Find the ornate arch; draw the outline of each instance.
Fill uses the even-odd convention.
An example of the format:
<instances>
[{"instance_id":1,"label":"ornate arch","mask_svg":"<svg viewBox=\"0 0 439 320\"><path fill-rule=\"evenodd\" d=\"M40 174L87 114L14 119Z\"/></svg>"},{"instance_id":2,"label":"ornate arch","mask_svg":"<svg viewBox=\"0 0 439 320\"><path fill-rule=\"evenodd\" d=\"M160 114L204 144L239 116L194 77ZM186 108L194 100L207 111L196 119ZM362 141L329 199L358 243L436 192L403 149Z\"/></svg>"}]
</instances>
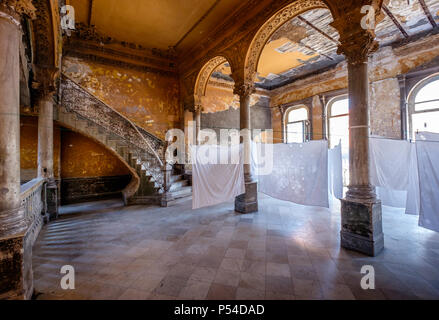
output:
<instances>
[{"instance_id":1,"label":"ornate arch","mask_svg":"<svg viewBox=\"0 0 439 320\"><path fill-rule=\"evenodd\" d=\"M194 91L194 95L195 105L201 105L201 97L205 96L207 85L210 77L216 68L229 60L223 56L216 56L208 61L201 69L198 75L195 85Z\"/></svg>"},{"instance_id":2,"label":"ornate arch","mask_svg":"<svg viewBox=\"0 0 439 320\"><path fill-rule=\"evenodd\" d=\"M257 68L260 56L265 45L274 32L285 23L300 14L312 9L323 8L330 9L324 0L298 0L291 3L273 15L258 31L254 37L247 52L244 67L244 82L249 84L253 83L254 77L257 71Z\"/></svg>"},{"instance_id":3,"label":"ornate arch","mask_svg":"<svg viewBox=\"0 0 439 320\"><path fill-rule=\"evenodd\" d=\"M57 78L56 70L60 68L60 64L62 51L62 37L60 24L59 9L58 1L52 0L33 0L33 3L36 9L36 19L32 21L33 41L33 53L34 77L33 81L41 87L47 85L51 87L55 86L55 78Z\"/></svg>"}]
</instances>

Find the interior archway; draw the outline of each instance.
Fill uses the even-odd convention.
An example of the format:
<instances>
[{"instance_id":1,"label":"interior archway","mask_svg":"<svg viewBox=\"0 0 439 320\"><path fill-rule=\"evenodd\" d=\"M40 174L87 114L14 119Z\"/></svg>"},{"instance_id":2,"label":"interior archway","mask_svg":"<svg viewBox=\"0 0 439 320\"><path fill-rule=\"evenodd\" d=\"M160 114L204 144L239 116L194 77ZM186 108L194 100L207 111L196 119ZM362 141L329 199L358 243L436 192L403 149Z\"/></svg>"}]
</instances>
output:
<instances>
[{"instance_id":1,"label":"interior archway","mask_svg":"<svg viewBox=\"0 0 439 320\"><path fill-rule=\"evenodd\" d=\"M208 83L209 79L214 71L220 66L229 62L226 58L222 56L217 56L208 61L201 69L199 73L195 84L194 95L195 105L201 105L201 100L203 96L205 96Z\"/></svg>"},{"instance_id":2,"label":"interior archway","mask_svg":"<svg viewBox=\"0 0 439 320\"><path fill-rule=\"evenodd\" d=\"M324 1L318 0L300 0L292 3L285 7L270 18L259 30L251 43L246 57L244 71L244 78L246 83L253 83L257 70L261 54L266 44L274 33L283 25L300 14L312 9L323 8L328 9L328 8Z\"/></svg>"}]
</instances>

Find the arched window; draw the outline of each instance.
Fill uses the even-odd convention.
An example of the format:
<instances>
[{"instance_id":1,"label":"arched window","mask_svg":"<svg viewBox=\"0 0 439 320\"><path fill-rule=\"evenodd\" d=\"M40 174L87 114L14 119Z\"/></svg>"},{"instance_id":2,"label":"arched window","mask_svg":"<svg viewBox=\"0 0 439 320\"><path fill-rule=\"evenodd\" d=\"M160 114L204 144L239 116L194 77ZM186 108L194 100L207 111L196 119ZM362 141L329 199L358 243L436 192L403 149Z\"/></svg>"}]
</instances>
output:
<instances>
[{"instance_id":1,"label":"arched window","mask_svg":"<svg viewBox=\"0 0 439 320\"><path fill-rule=\"evenodd\" d=\"M349 147L349 101L348 96L344 95L333 98L329 101L327 105L328 133L328 138L331 149L337 145L342 141L342 146L346 146Z\"/></svg>"},{"instance_id":2,"label":"arched window","mask_svg":"<svg viewBox=\"0 0 439 320\"><path fill-rule=\"evenodd\" d=\"M426 131L439 133L439 74L436 74L421 81L414 87L409 96L408 102L409 128L410 139L415 139L416 131Z\"/></svg>"},{"instance_id":3,"label":"arched window","mask_svg":"<svg viewBox=\"0 0 439 320\"><path fill-rule=\"evenodd\" d=\"M284 135L286 143L302 143L309 140L309 112L307 107L303 106L296 106L288 109L285 114L285 135Z\"/></svg>"},{"instance_id":4,"label":"arched window","mask_svg":"<svg viewBox=\"0 0 439 320\"><path fill-rule=\"evenodd\" d=\"M341 142L343 167L343 178L345 187L349 184L349 172L348 174L349 166L349 100L347 95L341 95L343 96L338 96L330 100L327 105L327 134L330 147L333 148Z\"/></svg>"}]
</instances>

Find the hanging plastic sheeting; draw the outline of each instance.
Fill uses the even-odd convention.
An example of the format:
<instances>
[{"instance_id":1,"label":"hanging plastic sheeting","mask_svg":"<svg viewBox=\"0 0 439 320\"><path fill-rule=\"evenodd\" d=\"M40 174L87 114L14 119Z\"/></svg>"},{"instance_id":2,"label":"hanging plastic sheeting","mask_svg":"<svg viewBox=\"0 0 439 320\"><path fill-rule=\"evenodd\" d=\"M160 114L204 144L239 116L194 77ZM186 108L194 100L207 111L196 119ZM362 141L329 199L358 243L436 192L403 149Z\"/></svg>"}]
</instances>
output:
<instances>
[{"instance_id":1,"label":"hanging plastic sheeting","mask_svg":"<svg viewBox=\"0 0 439 320\"><path fill-rule=\"evenodd\" d=\"M272 145L273 151L273 166L271 174L261 174L259 169L258 182L258 187L259 191L277 199L293 202L298 204L325 207L329 208L328 195L328 146L327 141L320 140L299 144L295 143L289 144L276 144Z\"/></svg>"},{"instance_id":2,"label":"hanging plastic sheeting","mask_svg":"<svg viewBox=\"0 0 439 320\"><path fill-rule=\"evenodd\" d=\"M191 146L192 171L192 186L193 192L192 205L193 209L196 209L231 201L238 195L245 193L245 189L242 146L238 145L227 146L213 145L206 144L206 145L196 145Z\"/></svg>"},{"instance_id":3,"label":"hanging plastic sheeting","mask_svg":"<svg viewBox=\"0 0 439 320\"><path fill-rule=\"evenodd\" d=\"M416 147L418 159L420 190L420 210L419 225L423 227L434 231L439 232L439 134L426 132L416 133Z\"/></svg>"},{"instance_id":4,"label":"hanging plastic sheeting","mask_svg":"<svg viewBox=\"0 0 439 320\"><path fill-rule=\"evenodd\" d=\"M406 208L406 214L419 214L419 182L417 162L416 149L415 145L405 140L396 140L381 138L383 137L372 136L369 143L370 149L370 171L372 184L376 186L378 196L381 200L383 205Z\"/></svg>"},{"instance_id":5,"label":"hanging plastic sheeting","mask_svg":"<svg viewBox=\"0 0 439 320\"><path fill-rule=\"evenodd\" d=\"M328 151L328 187L330 202L343 198L343 179L342 156L342 148L341 143Z\"/></svg>"}]
</instances>

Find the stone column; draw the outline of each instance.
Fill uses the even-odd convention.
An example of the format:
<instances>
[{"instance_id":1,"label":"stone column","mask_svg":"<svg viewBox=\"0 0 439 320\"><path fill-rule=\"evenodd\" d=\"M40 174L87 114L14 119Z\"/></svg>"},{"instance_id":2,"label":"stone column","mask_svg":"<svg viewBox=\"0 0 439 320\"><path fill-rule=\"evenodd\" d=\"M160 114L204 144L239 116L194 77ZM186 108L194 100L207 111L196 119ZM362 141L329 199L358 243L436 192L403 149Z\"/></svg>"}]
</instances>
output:
<instances>
[{"instance_id":1,"label":"stone column","mask_svg":"<svg viewBox=\"0 0 439 320\"><path fill-rule=\"evenodd\" d=\"M382 227L382 213L381 202L376 198L375 187L371 184L369 168L370 159L369 150L370 125L369 114L369 91L368 58L370 54L376 50L378 46L374 39L373 31L361 29L359 19L357 24L349 27L345 34L340 31L340 43L339 52L343 53L346 57L348 65L349 117L349 168L350 182L346 196L341 202L341 247L361 252L371 256L378 255L384 246Z\"/></svg>"},{"instance_id":2,"label":"stone column","mask_svg":"<svg viewBox=\"0 0 439 320\"><path fill-rule=\"evenodd\" d=\"M235 200L235 211L242 213L250 213L258 211L257 181L255 181L251 168L251 139L252 141L251 133L250 98L255 86L247 84L235 84L235 88L234 93L240 96L240 125L242 140L244 147L244 154L245 162L244 166L245 180L245 194L239 195Z\"/></svg>"},{"instance_id":3,"label":"stone column","mask_svg":"<svg viewBox=\"0 0 439 320\"><path fill-rule=\"evenodd\" d=\"M194 114L196 125L196 143L197 145L200 144L199 138L200 140L201 122L201 115L202 109L201 105L196 105L194 108L195 111Z\"/></svg>"},{"instance_id":4,"label":"stone column","mask_svg":"<svg viewBox=\"0 0 439 320\"><path fill-rule=\"evenodd\" d=\"M53 97L54 91L53 78L54 72L47 71L38 74L42 83L49 83L39 90L38 108L39 109L38 128L38 177L46 179L47 183L46 188L46 213L49 220L56 219L58 215L57 186L54 177L53 162L54 164L53 149L53 128L54 124L53 119Z\"/></svg>"},{"instance_id":5,"label":"stone column","mask_svg":"<svg viewBox=\"0 0 439 320\"><path fill-rule=\"evenodd\" d=\"M20 1L16 3L9 1L3 1L0 5L0 144L0 299L23 299L30 298L33 290L31 261L32 253L31 245L25 242L25 237L28 225L25 219L20 197L20 113L19 98L20 94L19 83L20 79L19 58L19 49L22 36L20 22L20 13L34 14L30 1Z\"/></svg>"}]
</instances>

